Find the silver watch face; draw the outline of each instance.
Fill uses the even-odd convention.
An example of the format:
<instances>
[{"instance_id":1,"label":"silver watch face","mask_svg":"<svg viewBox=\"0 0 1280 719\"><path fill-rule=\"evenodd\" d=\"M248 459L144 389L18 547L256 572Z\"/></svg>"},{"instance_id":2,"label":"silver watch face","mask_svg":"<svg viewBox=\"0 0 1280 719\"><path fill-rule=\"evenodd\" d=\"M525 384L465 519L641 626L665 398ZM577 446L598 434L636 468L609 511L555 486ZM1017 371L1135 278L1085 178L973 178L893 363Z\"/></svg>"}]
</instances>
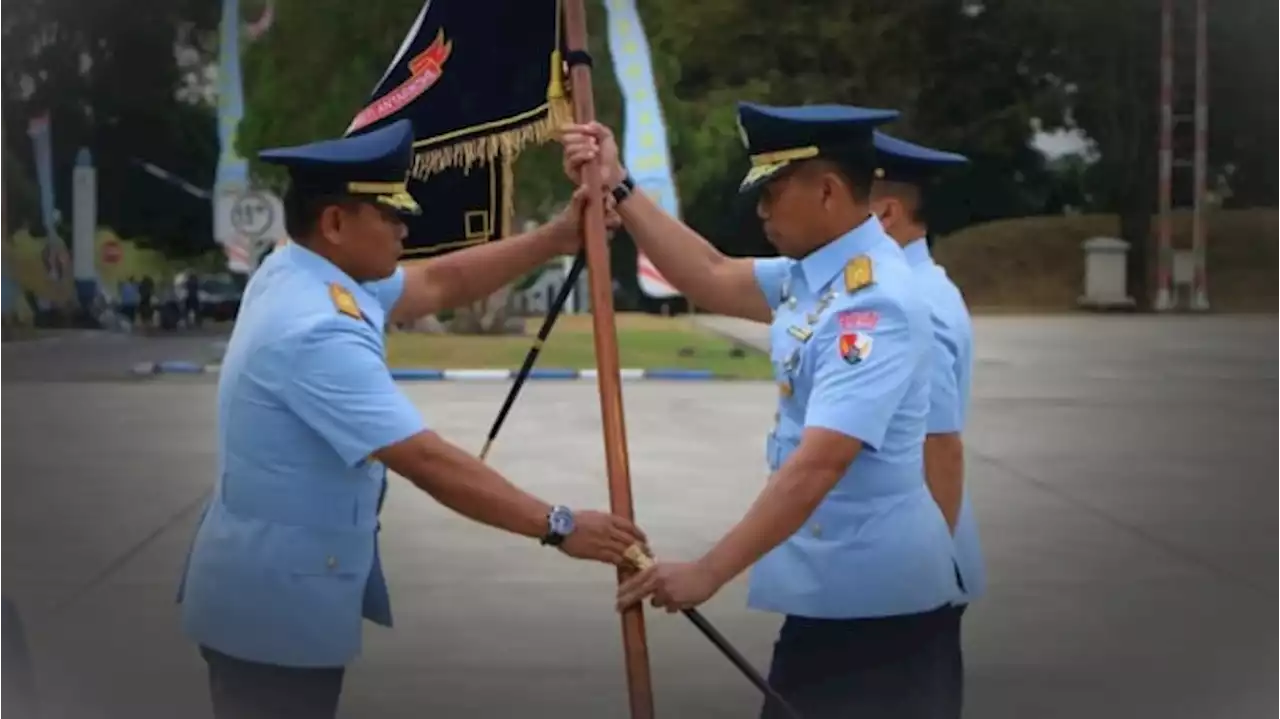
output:
<instances>
[{"instance_id":1,"label":"silver watch face","mask_svg":"<svg viewBox=\"0 0 1280 719\"><path fill-rule=\"evenodd\" d=\"M572 532L574 527L573 514L567 507L557 506L552 509L549 518L549 528L552 533L564 536Z\"/></svg>"}]
</instances>

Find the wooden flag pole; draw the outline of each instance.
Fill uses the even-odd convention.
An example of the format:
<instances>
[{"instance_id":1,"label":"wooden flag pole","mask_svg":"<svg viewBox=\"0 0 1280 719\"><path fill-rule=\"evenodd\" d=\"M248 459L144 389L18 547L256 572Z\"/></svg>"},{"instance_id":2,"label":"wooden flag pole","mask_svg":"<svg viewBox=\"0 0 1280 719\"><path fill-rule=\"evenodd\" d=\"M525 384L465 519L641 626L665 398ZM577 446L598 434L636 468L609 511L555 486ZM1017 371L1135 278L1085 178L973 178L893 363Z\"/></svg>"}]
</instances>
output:
<instances>
[{"instance_id":1,"label":"wooden flag pole","mask_svg":"<svg viewBox=\"0 0 1280 719\"><path fill-rule=\"evenodd\" d=\"M634 518L624 420L619 360L612 293L611 271L604 216L604 191L597 159L583 167L583 179L595 192L590 193L583 223L597 369L611 512L630 520ZM637 604L622 613L623 642L631 719L652 719L654 713L649 662L642 605ZM574 55L587 52L587 28L583 0L564 0L565 38L569 54L571 93L576 123L588 123L596 120L590 66L576 61ZM619 568L618 581L623 581L625 570Z\"/></svg>"}]
</instances>

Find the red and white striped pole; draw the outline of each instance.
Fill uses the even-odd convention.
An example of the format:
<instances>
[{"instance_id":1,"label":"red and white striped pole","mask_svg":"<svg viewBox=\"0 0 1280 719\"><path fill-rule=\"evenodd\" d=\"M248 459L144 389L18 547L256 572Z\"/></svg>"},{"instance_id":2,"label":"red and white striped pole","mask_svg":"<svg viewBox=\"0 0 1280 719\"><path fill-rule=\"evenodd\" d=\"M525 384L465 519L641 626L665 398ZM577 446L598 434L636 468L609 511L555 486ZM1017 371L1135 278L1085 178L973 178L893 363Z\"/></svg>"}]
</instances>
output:
<instances>
[{"instance_id":1,"label":"red and white striped pole","mask_svg":"<svg viewBox=\"0 0 1280 719\"><path fill-rule=\"evenodd\" d=\"M1171 219L1173 146L1173 0L1162 0L1161 31L1159 140L1158 163L1158 241L1155 310L1163 312L1172 309L1171 274L1173 256Z\"/></svg>"}]
</instances>

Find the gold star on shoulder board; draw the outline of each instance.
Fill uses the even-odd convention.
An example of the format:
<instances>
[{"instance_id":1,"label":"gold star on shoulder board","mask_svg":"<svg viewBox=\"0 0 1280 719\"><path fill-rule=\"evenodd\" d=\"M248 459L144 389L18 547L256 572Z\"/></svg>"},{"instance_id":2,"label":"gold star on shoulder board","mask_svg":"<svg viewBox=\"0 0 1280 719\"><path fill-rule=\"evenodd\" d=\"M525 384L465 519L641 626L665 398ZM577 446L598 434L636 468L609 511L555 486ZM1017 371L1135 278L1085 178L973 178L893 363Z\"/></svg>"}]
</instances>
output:
<instances>
[{"instance_id":1,"label":"gold star on shoulder board","mask_svg":"<svg viewBox=\"0 0 1280 719\"><path fill-rule=\"evenodd\" d=\"M359 320L363 320L363 315L354 297L348 289L337 283L329 283L329 289L330 297L339 312Z\"/></svg>"}]
</instances>

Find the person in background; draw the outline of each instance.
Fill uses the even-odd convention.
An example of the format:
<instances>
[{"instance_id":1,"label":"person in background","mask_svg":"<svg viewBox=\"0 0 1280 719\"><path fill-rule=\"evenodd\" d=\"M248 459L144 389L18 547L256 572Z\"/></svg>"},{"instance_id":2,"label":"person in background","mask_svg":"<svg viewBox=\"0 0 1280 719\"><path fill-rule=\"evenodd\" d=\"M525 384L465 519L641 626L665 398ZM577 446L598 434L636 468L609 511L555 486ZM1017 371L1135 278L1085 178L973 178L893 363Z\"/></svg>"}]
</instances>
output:
<instances>
[{"instance_id":1,"label":"person in background","mask_svg":"<svg viewBox=\"0 0 1280 719\"><path fill-rule=\"evenodd\" d=\"M121 282L119 286L119 303L122 316L132 325L136 322L139 299L138 285L131 275Z\"/></svg>"},{"instance_id":2,"label":"person in background","mask_svg":"<svg viewBox=\"0 0 1280 719\"><path fill-rule=\"evenodd\" d=\"M152 326L154 321L155 285L153 278L149 275L144 275L138 285L139 303L139 322L147 326Z\"/></svg>"},{"instance_id":3,"label":"person in background","mask_svg":"<svg viewBox=\"0 0 1280 719\"><path fill-rule=\"evenodd\" d=\"M189 270L184 279L184 294L185 302L184 313L190 326L197 327L202 326L202 305L200 297L200 286L199 275L193 270Z\"/></svg>"},{"instance_id":4,"label":"person in background","mask_svg":"<svg viewBox=\"0 0 1280 719\"><path fill-rule=\"evenodd\" d=\"M872 190L872 208L890 236L902 247L933 317L934 345L930 389L930 404L924 449L925 475L930 490L955 538L957 571L962 593L951 609L949 629L953 662L951 717L961 716L964 683L961 622L966 606L984 593L986 580L976 520L966 487L963 433L968 412L973 361L973 333L970 315L960 290L931 256L928 237L927 200L934 180L942 171L968 162L964 156L936 150L876 132L874 140L878 171Z\"/></svg>"}]
</instances>

